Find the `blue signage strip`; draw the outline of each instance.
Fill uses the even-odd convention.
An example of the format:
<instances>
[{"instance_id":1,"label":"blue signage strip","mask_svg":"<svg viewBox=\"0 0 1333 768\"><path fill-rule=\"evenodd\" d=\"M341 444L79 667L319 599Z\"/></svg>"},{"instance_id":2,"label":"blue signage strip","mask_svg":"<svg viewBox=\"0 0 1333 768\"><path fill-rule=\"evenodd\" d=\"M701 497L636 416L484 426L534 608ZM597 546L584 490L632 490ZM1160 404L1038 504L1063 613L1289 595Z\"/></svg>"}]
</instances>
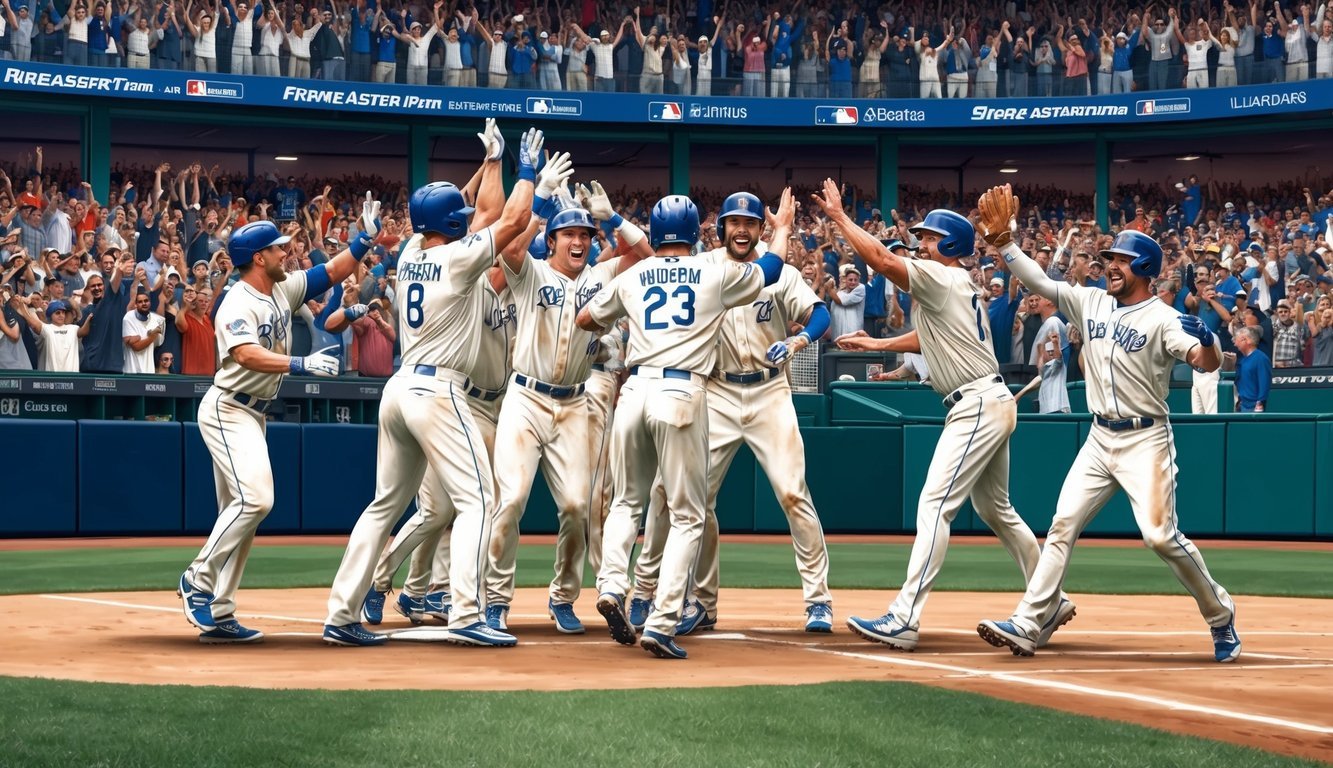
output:
<instances>
[{"instance_id":1,"label":"blue signage strip","mask_svg":"<svg viewBox=\"0 0 1333 768\"><path fill-rule=\"evenodd\" d=\"M486 117L531 116L544 120L637 124L658 123L707 126L868 128L923 129L1056 125L1122 126L1188 120L1207 120L1333 110L1333 79L1279 84L1070 98L958 99L752 99L593 92L553 93L499 89L359 83L155 70L105 69L0 60L0 89L58 94L73 94L195 103L209 103L420 116Z\"/></svg>"}]
</instances>

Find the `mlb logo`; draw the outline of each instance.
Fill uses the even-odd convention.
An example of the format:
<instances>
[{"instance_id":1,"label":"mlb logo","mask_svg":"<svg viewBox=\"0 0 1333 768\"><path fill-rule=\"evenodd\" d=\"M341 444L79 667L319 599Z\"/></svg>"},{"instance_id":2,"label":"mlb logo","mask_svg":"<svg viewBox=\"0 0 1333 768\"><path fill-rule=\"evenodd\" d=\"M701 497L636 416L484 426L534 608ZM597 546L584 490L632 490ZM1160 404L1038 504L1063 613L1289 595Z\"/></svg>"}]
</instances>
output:
<instances>
[{"instance_id":1,"label":"mlb logo","mask_svg":"<svg viewBox=\"0 0 1333 768\"><path fill-rule=\"evenodd\" d=\"M1137 102L1137 115L1153 115L1155 112L1155 102L1150 100L1142 101Z\"/></svg>"},{"instance_id":2,"label":"mlb logo","mask_svg":"<svg viewBox=\"0 0 1333 768\"><path fill-rule=\"evenodd\" d=\"M652 102L650 105L650 120L655 121L681 121L683 118L683 113L680 102Z\"/></svg>"},{"instance_id":3,"label":"mlb logo","mask_svg":"<svg viewBox=\"0 0 1333 768\"><path fill-rule=\"evenodd\" d=\"M207 85L206 81L198 80L187 80L186 95L203 96L207 95Z\"/></svg>"},{"instance_id":4,"label":"mlb logo","mask_svg":"<svg viewBox=\"0 0 1333 768\"><path fill-rule=\"evenodd\" d=\"M817 106L815 117L816 125L856 125L859 121L859 112L856 107L848 106Z\"/></svg>"},{"instance_id":5,"label":"mlb logo","mask_svg":"<svg viewBox=\"0 0 1333 768\"><path fill-rule=\"evenodd\" d=\"M529 112L535 114L549 114L551 111L551 102L549 99L537 98L533 98L528 101Z\"/></svg>"}]
</instances>

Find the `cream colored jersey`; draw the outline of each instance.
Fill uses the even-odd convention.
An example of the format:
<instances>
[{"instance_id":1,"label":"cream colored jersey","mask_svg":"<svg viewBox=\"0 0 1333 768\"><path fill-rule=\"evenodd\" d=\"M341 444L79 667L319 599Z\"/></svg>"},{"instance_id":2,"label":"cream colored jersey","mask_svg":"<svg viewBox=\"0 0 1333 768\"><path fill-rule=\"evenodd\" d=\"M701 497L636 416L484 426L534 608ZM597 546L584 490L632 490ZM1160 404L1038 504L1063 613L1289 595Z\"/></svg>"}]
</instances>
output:
<instances>
[{"instance_id":1,"label":"cream colored jersey","mask_svg":"<svg viewBox=\"0 0 1333 768\"><path fill-rule=\"evenodd\" d=\"M613 258L586 268L575 278L568 278L554 269L547 261L525 258L521 269L516 273L511 271L506 263L504 268L517 311L517 327L513 366L515 372L555 386L571 386L586 382L598 347L596 335L578 328L575 322L578 312L606 285L614 279L619 269L620 258Z\"/></svg>"},{"instance_id":2,"label":"cream colored jersey","mask_svg":"<svg viewBox=\"0 0 1333 768\"><path fill-rule=\"evenodd\" d=\"M628 316L630 335L627 365L683 369L706 376L714 369L717 359L717 334L729 309L746 306L758 298L764 286L763 272L752 264L737 262L718 263L695 257L672 257L647 258L622 274L593 298L589 306L593 319L605 328L622 315Z\"/></svg>"},{"instance_id":3,"label":"cream colored jersey","mask_svg":"<svg viewBox=\"0 0 1333 768\"><path fill-rule=\"evenodd\" d=\"M246 283L237 281L223 299L214 321L218 352L221 364L215 377L215 385L222 389L244 393L263 400L274 399L285 374L256 372L242 367L230 354L234 348L248 344L257 344L278 355L290 355L290 327L292 314L306 299L308 277L305 271L289 273L287 279L273 285L272 295L265 295Z\"/></svg>"},{"instance_id":4,"label":"cream colored jersey","mask_svg":"<svg viewBox=\"0 0 1333 768\"><path fill-rule=\"evenodd\" d=\"M917 304L913 319L930 373L929 383L936 392L946 395L977 379L998 374L998 365L990 337L989 324L981 294L966 270L927 260L905 260L909 276L909 292Z\"/></svg>"},{"instance_id":5,"label":"cream colored jersey","mask_svg":"<svg viewBox=\"0 0 1333 768\"><path fill-rule=\"evenodd\" d=\"M397 269L397 289L395 300L400 321L399 339L403 366L420 365L438 366L465 373L472 371L479 353L479 339L484 313L491 307L485 293L477 287L495 258L493 231L487 228L450 243L421 249L421 235L414 236L400 256Z\"/></svg>"},{"instance_id":6,"label":"cream colored jersey","mask_svg":"<svg viewBox=\"0 0 1333 768\"><path fill-rule=\"evenodd\" d=\"M1132 305L1122 305L1101 288L1059 286L1058 307L1083 334L1083 363L1087 381L1087 403L1090 412L1108 419L1143 417L1165 419L1169 415L1166 401L1174 358L1183 361L1199 341L1185 332L1179 321L1180 313L1155 297Z\"/></svg>"},{"instance_id":7,"label":"cream colored jersey","mask_svg":"<svg viewBox=\"0 0 1333 768\"><path fill-rule=\"evenodd\" d=\"M732 309L727 313L718 337L717 369L724 372L743 373L758 371L773 367L766 359L767 350L773 344L788 338L791 324L803 321L812 307L820 301L803 279L799 270L789 265L784 265L778 283L764 287L759 296L749 305ZM703 255L703 259L713 263L739 263L727 256L725 248L717 248Z\"/></svg>"},{"instance_id":8,"label":"cream colored jersey","mask_svg":"<svg viewBox=\"0 0 1333 768\"><path fill-rule=\"evenodd\" d=\"M516 310L511 292L508 288L497 294L487 275L483 274L479 281L478 292L483 296L482 325L476 359L472 367L465 372L475 386L492 391L504 390L511 371L512 347L516 325Z\"/></svg>"}]
</instances>

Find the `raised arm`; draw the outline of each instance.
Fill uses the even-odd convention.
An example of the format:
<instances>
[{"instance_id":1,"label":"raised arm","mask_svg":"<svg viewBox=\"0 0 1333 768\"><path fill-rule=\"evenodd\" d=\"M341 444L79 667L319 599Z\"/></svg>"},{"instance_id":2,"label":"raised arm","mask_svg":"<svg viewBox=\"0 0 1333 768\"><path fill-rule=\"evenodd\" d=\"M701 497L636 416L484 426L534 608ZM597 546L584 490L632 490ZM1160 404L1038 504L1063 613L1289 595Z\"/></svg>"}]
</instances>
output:
<instances>
[{"instance_id":1,"label":"raised arm","mask_svg":"<svg viewBox=\"0 0 1333 768\"><path fill-rule=\"evenodd\" d=\"M1007 184L1001 187L993 187L981 196L978 205L981 215L980 223L984 240L1001 253L1013 276L1021 280L1028 289L1058 304L1059 289L1065 285L1048 277L1043 269L1013 242L1013 235L1017 229L1016 217L1019 210L1019 199L1013 195L1011 186Z\"/></svg>"},{"instance_id":2,"label":"raised arm","mask_svg":"<svg viewBox=\"0 0 1333 768\"><path fill-rule=\"evenodd\" d=\"M910 278L903 259L885 248L878 239L856 225L844 210L838 183L831 179L824 180L823 195L812 195L813 200L823 211L828 220L839 229L848 243L870 268L883 275L894 284L909 289Z\"/></svg>"},{"instance_id":3,"label":"raised arm","mask_svg":"<svg viewBox=\"0 0 1333 768\"><path fill-rule=\"evenodd\" d=\"M505 199L500 161L504 154L505 142L493 118L488 118L482 133L477 134L483 144L485 156L476 178L477 182L473 204L475 208L470 231L479 231L492 224L500 218L505 207Z\"/></svg>"},{"instance_id":4,"label":"raised arm","mask_svg":"<svg viewBox=\"0 0 1333 768\"><path fill-rule=\"evenodd\" d=\"M505 250L510 242L521 235L529 224L535 197L547 199L559 188L563 186L573 172L568 153L561 153L551 157L543 167L539 178L536 169L542 155L544 136L538 129L529 129L523 137L518 155L519 165L518 181L511 192L499 219L491 228L496 249L502 251L502 257L509 270L516 273L520 271L527 256L526 252L515 253Z\"/></svg>"}]
</instances>

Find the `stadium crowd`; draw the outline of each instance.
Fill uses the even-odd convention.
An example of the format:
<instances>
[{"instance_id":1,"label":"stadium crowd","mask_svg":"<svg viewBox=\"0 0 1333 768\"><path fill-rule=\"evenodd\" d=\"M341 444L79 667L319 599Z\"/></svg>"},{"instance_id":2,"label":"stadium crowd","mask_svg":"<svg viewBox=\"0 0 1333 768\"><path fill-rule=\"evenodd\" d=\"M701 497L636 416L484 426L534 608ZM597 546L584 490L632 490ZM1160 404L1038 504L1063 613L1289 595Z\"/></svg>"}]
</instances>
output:
<instances>
[{"instance_id":1,"label":"stadium crowd","mask_svg":"<svg viewBox=\"0 0 1333 768\"><path fill-rule=\"evenodd\" d=\"M323 80L526 89L788 97L932 98L1077 95L1283 82L1333 76L1333 23L1324 5L1191 0L1186 2L1056 4L1050 0L965 0L960 4L928 0L866 4L803 0L778 4L741 0L647 1L636 6L611 0L486 2L467 0L325 0L321 2L216 0L0 0L0 58L81 65L319 78Z\"/></svg>"},{"instance_id":2,"label":"stadium crowd","mask_svg":"<svg viewBox=\"0 0 1333 768\"><path fill-rule=\"evenodd\" d=\"M409 229L406 186L375 175L328 179L265 176L254 179L194 164L181 168L115 166L109 202L98 201L73 168L45 168L40 147L24 167L0 168L0 277L4 314L0 369L210 375L216 366L211 315L235 276L225 253L229 232L248 221L270 219L293 236L287 268L305 268L328 259L356 235L355 207L367 190L385 205L384 232L356 275L303 308L294 325L294 355L333 345L349 371L379 378L395 370L395 256ZM1160 239L1167 257L1156 294L1182 312L1199 315L1237 358L1238 381L1263 367L1333 366L1333 179L1262 187L1218 182L1205 185L1192 175L1175 183L1120 186L1109 208L1109 231L1096 225L1091 196L1074 196L1050 187L1020 187L1022 244L1055 278L1082 285L1106 285L1099 252L1119 229L1134 228ZM802 208L786 257L830 308L834 319L826 343L858 330L882 338L911 329L912 301L855 257L840 232L810 206ZM1077 330L1050 321L1055 306L1027 294L980 238L970 272L984 301L999 361L1042 367L1058 357L1068 379L1079 379ZM883 216L866 190L849 189L853 219L891 247L915 247L907 227L932 207L943 206L974 214L975 192L960 201L944 191L907 186L900 190L901 208ZM612 196L643 228L661 189L619 190ZM699 249L716 248L715 214L727 190L696 190L693 197L707 213ZM599 232L594 251L615 250L614 233ZM351 326L330 334L324 325L338 312Z\"/></svg>"}]
</instances>

